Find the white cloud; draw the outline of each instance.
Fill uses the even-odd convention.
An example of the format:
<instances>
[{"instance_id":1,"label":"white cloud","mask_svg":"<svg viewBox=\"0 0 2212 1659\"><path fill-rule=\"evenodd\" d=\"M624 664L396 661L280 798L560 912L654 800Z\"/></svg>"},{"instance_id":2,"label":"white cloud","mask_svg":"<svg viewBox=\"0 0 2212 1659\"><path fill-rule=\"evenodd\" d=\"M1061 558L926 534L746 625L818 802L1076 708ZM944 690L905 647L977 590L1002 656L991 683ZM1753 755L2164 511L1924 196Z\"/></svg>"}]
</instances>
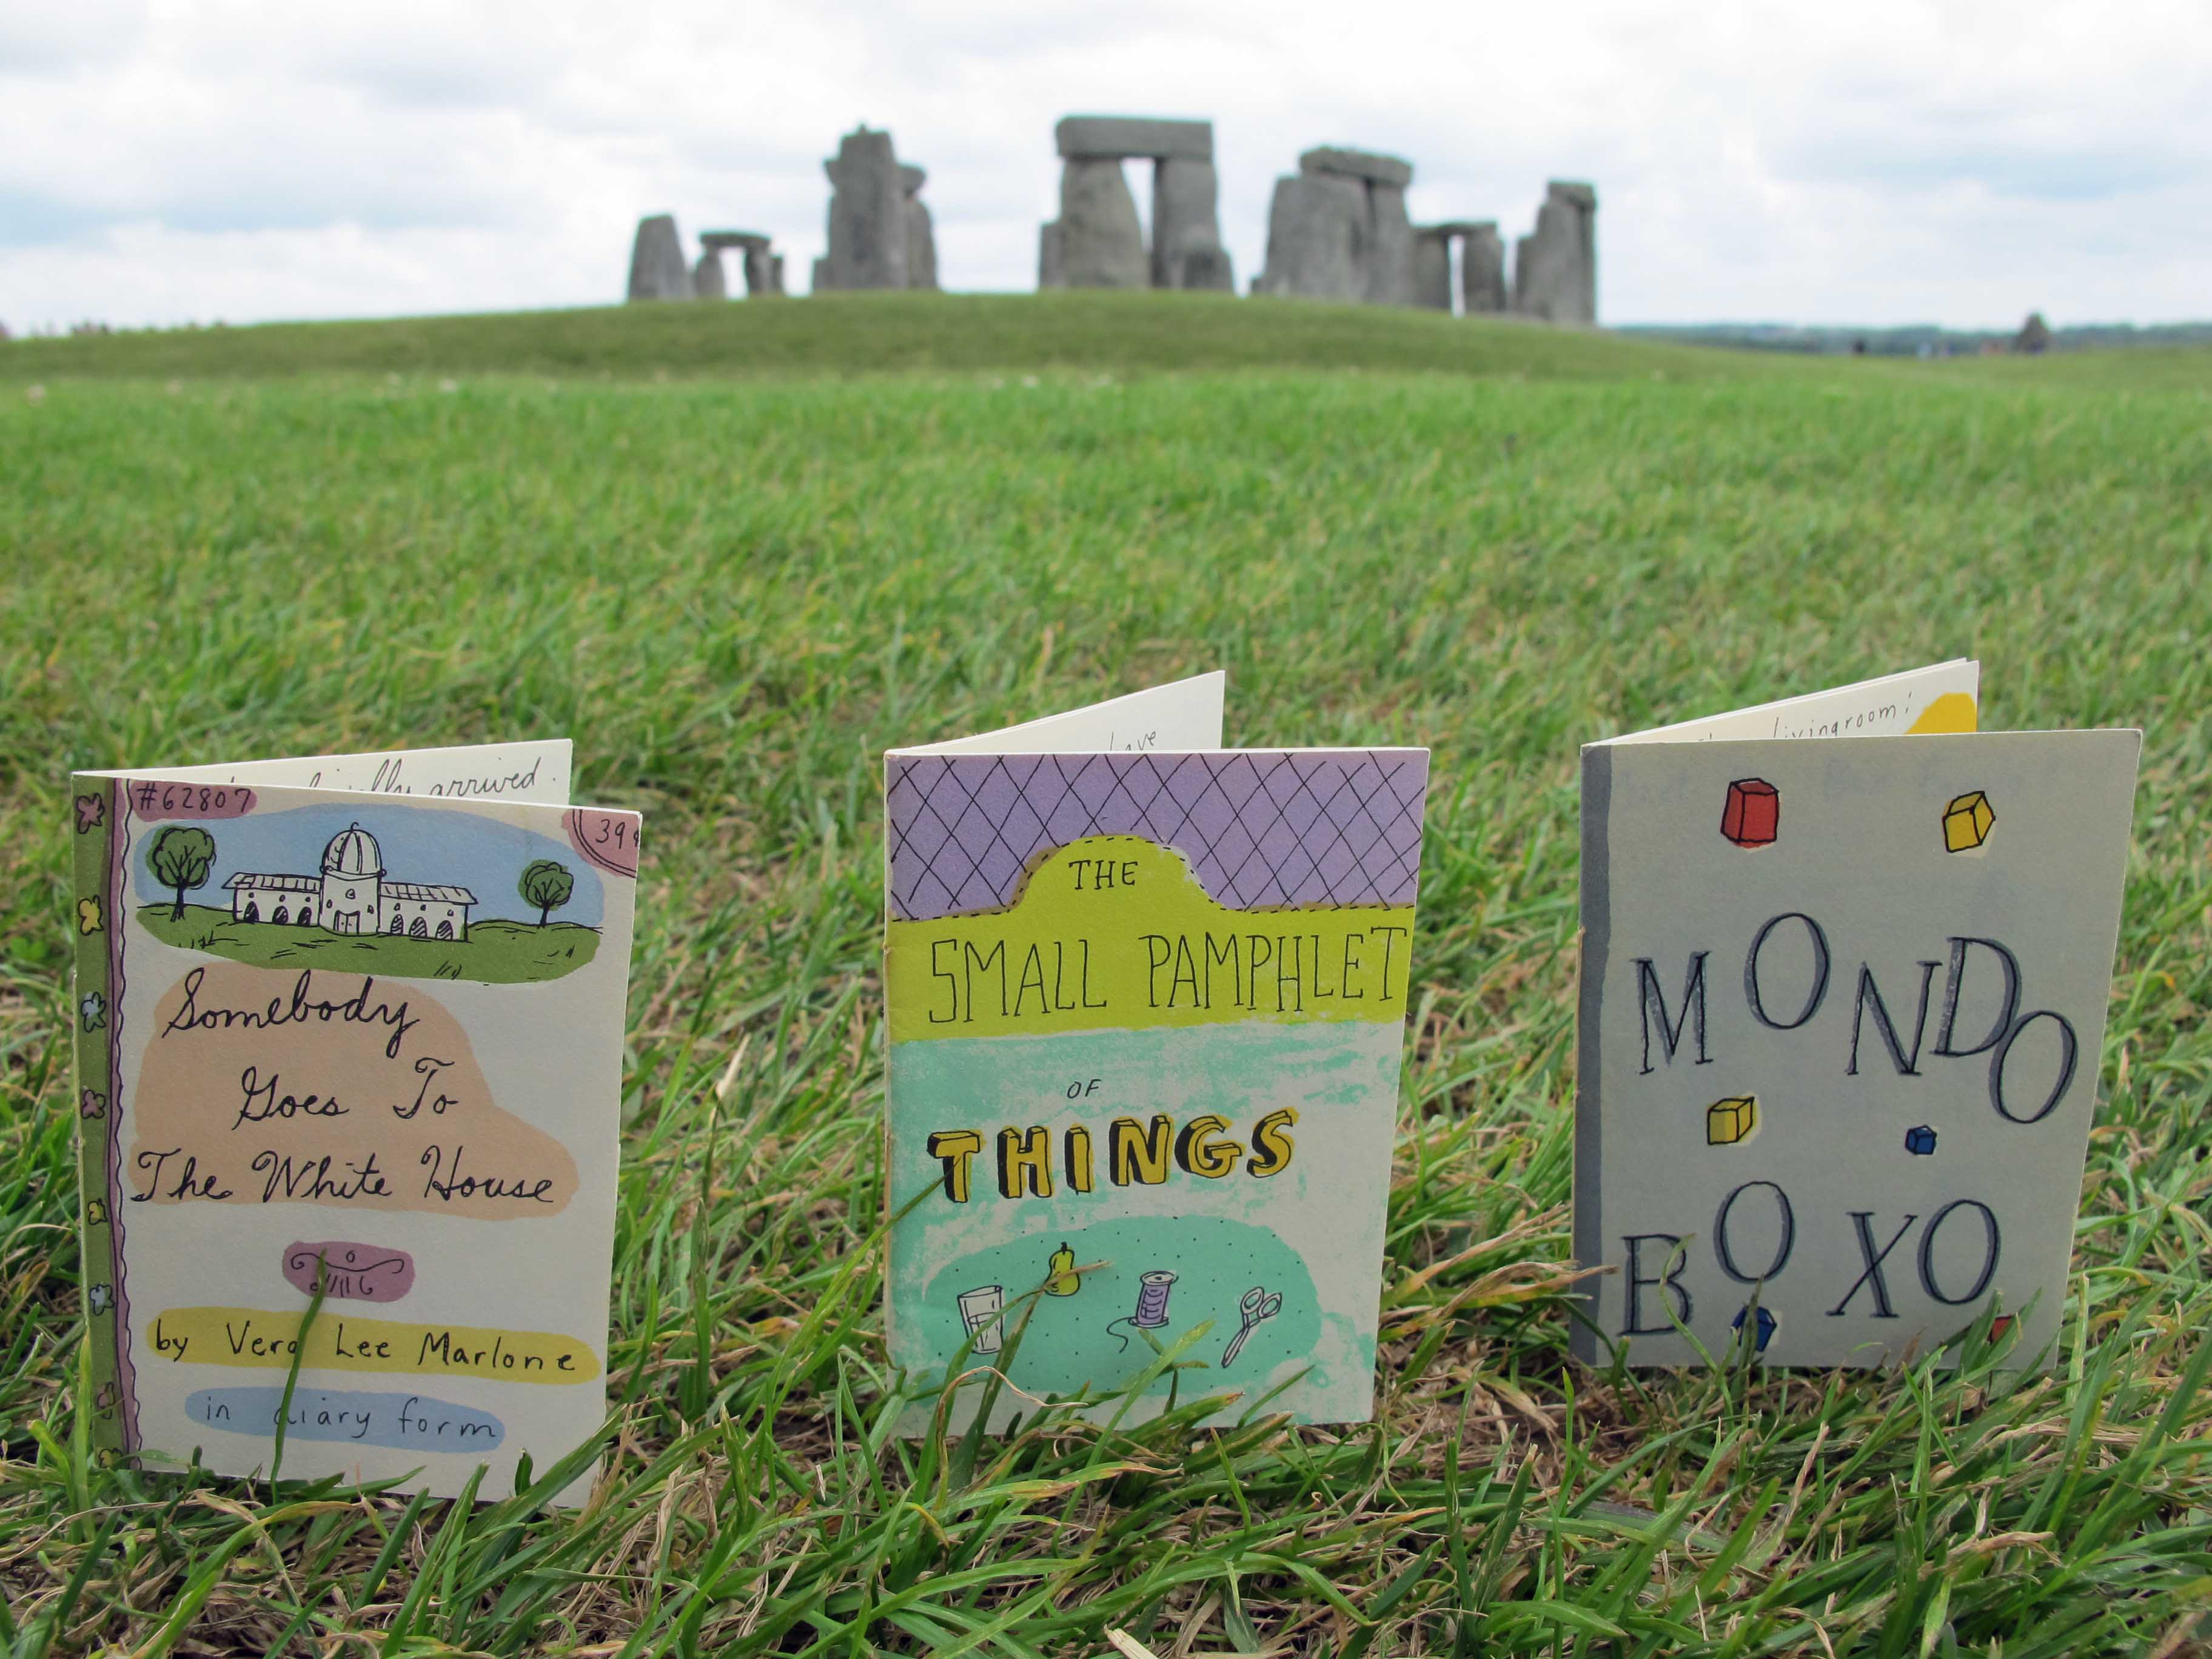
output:
<instances>
[{"instance_id":1,"label":"white cloud","mask_svg":"<svg viewBox=\"0 0 2212 1659\"><path fill-rule=\"evenodd\" d=\"M0 9L0 319L18 328L94 317L124 324L593 304L619 298L636 217L672 210L688 236L711 227L769 230L798 286L823 241L825 157L858 122L891 128L902 157L928 167L943 280L955 289L1032 287L1037 224L1054 211L1054 120L1072 111L1206 115L1215 120L1224 233L1243 281L1261 263L1272 180L1314 143L1357 143L1413 159L1416 217L1497 217L1509 237L1526 232L1547 177L1590 178L1600 188L1601 313L1613 320L1745 319L2007 325L2033 305L2057 320L2196 318L2212 309L2212 14L2197 0L2090 8L2063 0L1864 0L1844 8L1600 0L1523 8L1275 0L1143 0L1115 8L1056 0L926 0L906 5L660 0L652 7L393 0L368 8L305 0L40 0Z\"/></svg>"}]
</instances>

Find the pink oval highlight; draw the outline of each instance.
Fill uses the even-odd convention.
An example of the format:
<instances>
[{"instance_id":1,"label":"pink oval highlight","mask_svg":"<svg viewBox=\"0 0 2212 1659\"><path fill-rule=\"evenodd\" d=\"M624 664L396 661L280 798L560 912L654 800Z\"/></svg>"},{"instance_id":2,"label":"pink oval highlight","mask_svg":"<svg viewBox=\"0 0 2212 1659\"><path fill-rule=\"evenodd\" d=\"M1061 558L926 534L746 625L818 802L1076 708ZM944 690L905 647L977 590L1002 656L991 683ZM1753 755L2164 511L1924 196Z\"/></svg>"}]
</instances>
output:
<instances>
[{"instance_id":1,"label":"pink oval highlight","mask_svg":"<svg viewBox=\"0 0 2212 1659\"><path fill-rule=\"evenodd\" d=\"M317 1289L319 1268L325 1273L325 1293L329 1298L379 1303L395 1302L406 1295L415 1281L415 1266L410 1255L403 1250L365 1243L338 1241L317 1243L295 1242L285 1249L283 1265L283 1277L295 1287L311 1297Z\"/></svg>"},{"instance_id":2,"label":"pink oval highlight","mask_svg":"<svg viewBox=\"0 0 2212 1659\"><path fill-rule=\"evenodd\" d=\"M641 820L636 812L593 808L573 808L564 816L564 826L572 846L595 866L611 873L635 878L639 867Z\"/></svg>"}]
</instances>

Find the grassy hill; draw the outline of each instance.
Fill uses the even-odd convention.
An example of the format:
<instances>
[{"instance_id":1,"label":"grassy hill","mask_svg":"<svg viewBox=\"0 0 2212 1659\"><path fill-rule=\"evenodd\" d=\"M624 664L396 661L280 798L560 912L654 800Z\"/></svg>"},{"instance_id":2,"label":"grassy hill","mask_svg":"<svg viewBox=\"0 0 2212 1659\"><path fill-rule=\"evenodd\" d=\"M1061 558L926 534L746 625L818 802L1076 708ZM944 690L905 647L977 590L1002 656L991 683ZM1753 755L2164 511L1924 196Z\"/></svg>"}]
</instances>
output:
<instances>
[{"instance_id":1,"label":"grassy hill","mask_svg":"<svg viewBox=\"0 0 2212 1659\"><path fill-rule=\"evenodd\" d=\"M842 294L776 301L609 307L580 310L167 331L20 341L0 348L0 374L150 377L361 373L525 374L568 376L850 374L902 371L1361 369L1578 378L1652 371L1688 375L1758 372L1721 354L1496 319L1464 323L1433 313L1185 294L1054 292L1037 295Z\"/></svg>"},{"instance_id":2,"label":"grassy hill","mask_svg":"<svg viewBox=\"0 0 2212 1659\"><path fill-rule=\"evenodd\" d=\"M0 345L0 1647L16 1652L1098 1655L1116 1627L1161 1652L2122 1655L2188 1652L2212 1540L2211 1164L2204 1158L2212 1079L2212 429L2203 353L1906 364L1771 359L1399 313L1154 296L859 297L135 337ZM576 739L577 797L646 815L624 1073L605 1488L591 1510L550 1514L501 1491L479 1509L99 1467L73 1443L80 1291L68 963L69 771L564 734ZM1427 744L1434 754L1386 1258L1376 1422L1351 1430L1092 1429L1045 1413L1000 1443L902 1443L880 1304L882 749L981 729L1213 666L1229 670L1228 737L1246 744ZM2107 1039L2060 1346L2049 1372L1626 1376L1567 1357L1579 742L1966 653L1982 657L1990 727L2140 724L2147 739Z\"/></svg>"},{"instance_id":3,"label":"grassy hill","mask_svg":"<svg viewBox=\"0 0 2212 1659\"><path fill-rule=\"evenodd\" d=\"M574 377L815 377L907 372L1109 372L1119 374L1311 369L1571 380L1631 378L1763 380L1794 374L1901 373L1928 379L2212 386L2212 347L2079 352L2041 359L1842 364L1680 344L1626 334L1555 329L1509 319L1458 319L1433 312L1200 295L1055 291L1035 295L841 294L776 301L609 307L577 310L161 331L17 341L0 346L0 379L252 377L325 374L521 374Z\"/></svg>"}]
</instances>

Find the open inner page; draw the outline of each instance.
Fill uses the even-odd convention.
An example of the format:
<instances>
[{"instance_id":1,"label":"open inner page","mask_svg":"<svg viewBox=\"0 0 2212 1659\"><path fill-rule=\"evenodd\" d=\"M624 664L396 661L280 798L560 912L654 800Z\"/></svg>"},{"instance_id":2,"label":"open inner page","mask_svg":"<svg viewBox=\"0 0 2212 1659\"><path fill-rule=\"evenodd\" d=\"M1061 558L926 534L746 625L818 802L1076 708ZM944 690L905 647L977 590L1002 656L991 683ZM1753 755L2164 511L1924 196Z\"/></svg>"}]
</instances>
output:
<instances>
[{"instance_id":1,"label":"open inner page","mask_svg":"<svg viewBox=\"0 0 2212 1659\"><path fill-rule=\"evenodd\" d=\"M993 732L936 744L891 750L904 755L1206 751L1222 748L1225 673L1214 672Z\"/></svg>"},{"instance_id":2,"label":"open inner page","mask_svg":"<svg viewBox=\"0 0 2212 1659\"><path fill-rule=\"evenodd\" d=\"M1604 740L1613 745L1645 744L1972 732L1978 729L1978 661L1955 659L1942 664Z\"/></svg>"},{"instance_id":3,"label":"open inner page","mask_svg":"<svg viewBox=\"0 0 2212 1659\"><path fill-rule=\"evenodd\" d=\"M483 799L558 805L569 804L572 780L572 742L566 738L514 743L276 759L195 766L137 769L83 775L124 778L154 778L182 783L241 784L263 787L296 787L460 799Z\"/></svg>"}]
</instances>

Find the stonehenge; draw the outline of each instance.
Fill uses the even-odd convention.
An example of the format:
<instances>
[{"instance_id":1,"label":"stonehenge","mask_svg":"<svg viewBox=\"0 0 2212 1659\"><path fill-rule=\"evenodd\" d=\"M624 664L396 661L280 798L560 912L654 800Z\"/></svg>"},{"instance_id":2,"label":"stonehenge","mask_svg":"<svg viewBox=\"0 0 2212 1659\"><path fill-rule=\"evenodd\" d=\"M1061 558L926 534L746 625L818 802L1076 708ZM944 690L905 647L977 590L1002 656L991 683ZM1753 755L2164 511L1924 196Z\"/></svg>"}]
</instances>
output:
<instances>
[{"instance_id":1,"label":"stonehenge","mask_svg":"<svg viewBox=\"0 0 2212 1659\"><path fill-rule=\"evenodd\" d=\"M720 254L729 249L741 250L747 295L757 298L783 294L782 258L772 252L770 237L758 233L734 231L707 232L701 236L702 253L696 264L687 263L673 215L647 215L639 222L634 241L627 298L629 302L726 298L728 290Z\"/></svg>"},{"instance_id":2,"label":"stonehenge","mask_svg":"<svg viewBox=\"0 0 2212 1659\"><path fill-rule=\"evenodd\" d=\"M1302 153L1297 173L1277 179L1269 207L1265 261L1249 292L1524 319L1571 327L1596 325L1595 190L1589 182L1550 180L1532 231L1509 250L1496 220L1412 223L1407 199L1415 169L1397 155L1328 144ZM1212 123L1202 119L1074 114L1057 122L1054 143L1061 163L1059 215L1039 229L1038 287L1236 291L1232 259L1222 240ZM933 216L922 199L926 169L898 160L890 132L861 126L842 137L836 155L823 164L830 183L825 254L813 261L813 290L939 288ZM784 294L783 259L763 233L705 232L696 264L688 262L673 216L657 213L638 222L626 295L630 301L726 298L734 291L721 255L738 253L747 298ZM1123 165L1132 159L1152 163L1149 238Z\"/></svg>"},{"instance_id":3,"label":"stonehenge","mask_svg":"<svg viewBox=\"0 0 2212 1659\"><path fill-rule=\"evenodd\" d=\"M1298 173L1277 179L1271 205L1266 265L1253 286L1255 293L1409 306L1418 302L1422 258L1406 207L1405 193L1413 176L1411 164L1390 155L1334 147L1319 147L1300 155Z\"/></svg>"},{"instance_id":4,"label":"stonehenge","mask_svg":"<svg viewBox=\"0 0 2212 1659\"><path fill-rule=\"evenodd\" d=\"M1184 289L1234 292L1233 268L1220 234L1212 126L1209 121L1130 117L1070 116L1057 124L1054 140L1062 164L1060 216L1040 228L1039 288ZM1152 245L1148 247L1121 163L1132 159L1152 161Z\"/></svg>"},{"instance_id":5,"label":"stonehenge","mask_svg":"<svg viewBox=\"0 0 2212 1659\"><path fill-rule=\"evenodd\" d=\"M833 189L828 213L828 252L814 263L813 290L933 289L938 287L933 224L927 208L919 198L927 177L924 168L899 162L889 132L861 127L842 138L837 155L823 163Z\"/></svg>"},{"instance_id":6,"label":"stonehenge","mask_svg":"<svg viewBox=\"0 0 2212 1659\"><path fill-rule=\"evenodd\" d=\"M1518 240L1514 264L1511 307L1516 313L1555 324L1589 326L1595 323L1595 189L1587 183L1553 180L1549 185L1533 234Z\"/></svg>"}]
</instances>

